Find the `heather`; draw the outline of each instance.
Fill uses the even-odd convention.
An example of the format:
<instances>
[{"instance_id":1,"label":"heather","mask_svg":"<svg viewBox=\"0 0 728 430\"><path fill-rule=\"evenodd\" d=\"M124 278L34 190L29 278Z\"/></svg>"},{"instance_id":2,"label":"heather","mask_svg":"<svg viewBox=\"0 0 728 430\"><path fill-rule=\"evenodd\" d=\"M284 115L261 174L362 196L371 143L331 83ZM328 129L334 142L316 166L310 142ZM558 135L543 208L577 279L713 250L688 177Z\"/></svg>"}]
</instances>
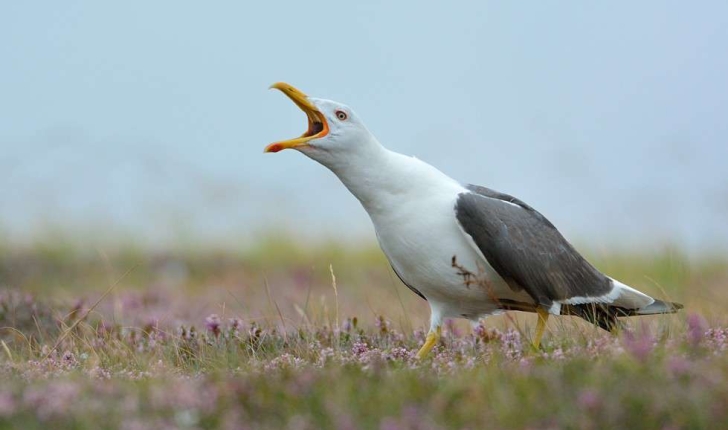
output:
<instances>
[{"instance_id":1,"label":"heather","mask_svg":"<svg viewBox=\"0 0 728 430\"><path fill-rule=\"evenodd\" d=\"M442 341L428 358L419 362L413 357L424 339L428 314L426 304L399 283L376 248L350 248L339 245L302 246L282 240L267 240L240 251L187 249L154 252L129 246L88 250L64 242L0 249L0 428L94 428L150 429L171 428L409 429L620 428L712 428L728 421L728 320L724 315L728 266L721 258L689 258L670 248L654 254L619 255L594 253L589 257L601 269L652 294L686 304L681 314L627 320L626 330L612 336L573 318L552 319L540 351L529 346L535 323L534 315L512 313L489 318L474 326L457 320L446 324Z\"/></svg>"}]
</instances>

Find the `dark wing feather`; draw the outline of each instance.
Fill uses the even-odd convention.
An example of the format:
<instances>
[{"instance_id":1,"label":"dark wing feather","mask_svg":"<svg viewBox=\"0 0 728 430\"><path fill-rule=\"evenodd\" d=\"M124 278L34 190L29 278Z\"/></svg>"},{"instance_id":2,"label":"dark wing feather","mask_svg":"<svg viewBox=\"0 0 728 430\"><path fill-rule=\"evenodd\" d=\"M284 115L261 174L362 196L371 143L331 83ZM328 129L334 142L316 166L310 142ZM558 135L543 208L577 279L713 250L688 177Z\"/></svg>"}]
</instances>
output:
<instances>
[{"instance_id":1,"label":"dark wing feather","mask_svg":"<svg viewBox=\"0 0 728 430\"><path fill-rule=\"evenodd\" d=\"M457 218L465 232L471 236L489 263L514 290L524 289L534 299L535 303L548 309L555 300L563 300L573 297L597 297L608 293L612 289L611 281L584 259L545 217L525 203L514 197L482 187L469 185L470 193L464 193L459 196L455 207Z\"/></svg>"},{"instance_id":2,"label":"dark wing feather","mask_svg":"<svg viewBox=\"0 0 728 430\"><path fill-rule=\"evenodd\" d=\"M608 331L613 332L624 327L616 317L627 317L632 316L674 313L683 308L683 305L678 303L656 300L651 304L641 309L628 309L620 307L597 303L590 303L574 305L563 305L561 308L561 315L573 315L578 316Z\"/></svg>"}]
</instances>

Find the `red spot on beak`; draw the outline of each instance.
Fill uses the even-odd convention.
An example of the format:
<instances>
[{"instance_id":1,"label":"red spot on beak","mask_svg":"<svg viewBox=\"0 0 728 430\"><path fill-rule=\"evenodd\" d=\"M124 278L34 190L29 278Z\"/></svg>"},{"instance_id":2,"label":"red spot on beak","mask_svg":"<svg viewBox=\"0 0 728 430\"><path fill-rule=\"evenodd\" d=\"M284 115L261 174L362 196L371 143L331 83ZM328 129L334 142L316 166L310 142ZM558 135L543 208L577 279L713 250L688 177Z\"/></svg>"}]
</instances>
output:
<instances>
[{"instance_id":1,"label":"red spot on beak","mask_svg":"<svg viewBox=\"0 0 728 430\"><path fill-rule=\"evenodd\" d=\"M274 144L268 147L266 152L271 152L276 153L284 149L282 145L278 144Z\"/></svg>"}]
</instances>

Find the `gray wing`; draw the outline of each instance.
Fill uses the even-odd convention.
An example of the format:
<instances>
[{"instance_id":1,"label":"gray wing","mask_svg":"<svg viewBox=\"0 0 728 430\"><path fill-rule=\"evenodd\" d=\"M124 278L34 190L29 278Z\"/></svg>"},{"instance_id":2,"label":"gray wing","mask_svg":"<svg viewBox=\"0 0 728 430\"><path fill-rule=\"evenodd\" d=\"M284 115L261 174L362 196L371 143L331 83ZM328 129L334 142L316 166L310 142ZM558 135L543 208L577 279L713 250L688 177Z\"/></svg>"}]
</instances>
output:
<instances>
[{"instance_id":1,"label":"gray wing","mask_svg":"<svg viewBox=\"0 0 728 430\"><path fill-rule=\"evenodd\" d=\"M564 300L573 297L597 297L609 293L612 288L611 280L586 261L544 216L517 198L482 187L468 185L469 193L464 193L459 196L455 207L457 218L465 232L471 236L489 263L514 290L524 290L534 299L535 303L548 309L557 300Z\"/></svg>"}]
</instances>

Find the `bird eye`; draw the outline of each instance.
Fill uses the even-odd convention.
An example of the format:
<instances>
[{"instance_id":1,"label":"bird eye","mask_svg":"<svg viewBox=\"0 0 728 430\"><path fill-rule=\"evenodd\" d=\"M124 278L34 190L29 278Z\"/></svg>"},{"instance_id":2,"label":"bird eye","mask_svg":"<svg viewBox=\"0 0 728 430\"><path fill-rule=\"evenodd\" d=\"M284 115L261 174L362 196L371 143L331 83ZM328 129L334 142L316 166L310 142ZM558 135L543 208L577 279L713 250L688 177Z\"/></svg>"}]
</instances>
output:
<instances>
[{"instance_id":1,"label":"bird eye","mask_svg":"<svg viewBox=\"0 0 728 430\"><path fill-rule=\"evenodd\" d=\"M335 113L337 118L342 121L346 120L348 117L348 116L344 111L338 110Z\"/></svg>"}]
</instances>

